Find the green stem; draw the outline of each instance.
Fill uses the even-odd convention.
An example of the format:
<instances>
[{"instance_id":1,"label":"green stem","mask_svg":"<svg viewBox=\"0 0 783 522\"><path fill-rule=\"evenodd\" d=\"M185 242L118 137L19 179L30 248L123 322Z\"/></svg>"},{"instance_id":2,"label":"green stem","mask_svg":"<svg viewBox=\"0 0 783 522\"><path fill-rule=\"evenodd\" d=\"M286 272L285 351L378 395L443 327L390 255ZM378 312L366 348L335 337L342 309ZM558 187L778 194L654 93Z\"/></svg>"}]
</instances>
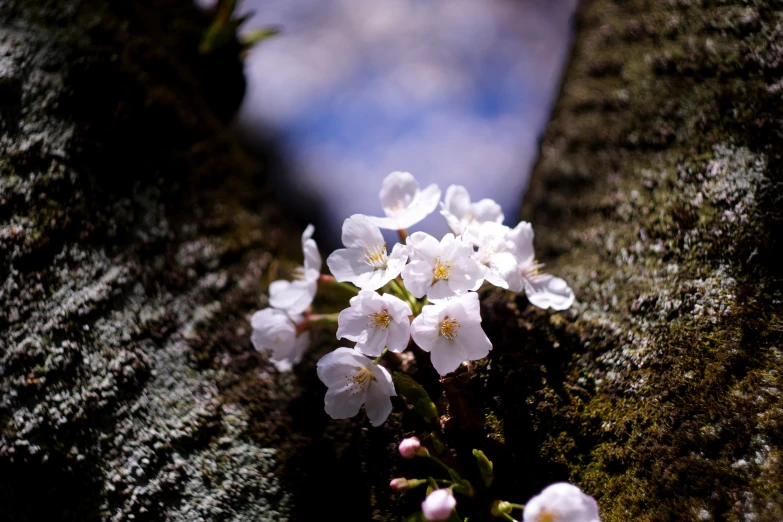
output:
<instances>
[{"instance_id":1,"label":"green stem","mask_svg":"<svg viewBox=\"0 0 783 522\"><path fill-rule=\"evenodd\" d=\"M450 476L455 477L461 480L461 478L458 473L451 468L441 460L437 457L428 452L427 457L434 461L446 470L450 475Z\"/></svg>"},{"instance_id":2,"label":"green stem","mask_svg":"<svg viewBox=\"0 0 783 522\"><path fill-rule=\"evenodd\" d=\"M340 282L336 280L332 275L322 274L319 278L318 282L322 284L326 284L335 286L343 289L353 294L359 294L359 289L353 285L344 282Z\"/></svg>"},{"instance_id":3,"label":"green stem","mask_svg":"<svg viewBox=\"0 0 783 522\"><path fill-rule=\"evenodd\" d=\"M510 503L506 503L513 508L521 510L524 510L525 506L520 504Z\"/></svg>"},{"instance_id":4,"label":"green stem","mask_svg":"<svg viewBox=\"0 0 783 522\"><path fill-rule=\"evenodd\" d=\"M311 324L318 322L337 322L339 313L334 313L330 314L310 314L306 317L306 321Z\"/></svg>"},{"instance_id":5,"label":"green stem","mask_svg":"<svg viewBox=\"0 0 783 522\"><path fill-rule=\"evenodd\" d=\"M506 513L503 513L503 516L509 520L509 521L514 522L519 522L515 519L510 515Z\"/></svg>"},{"instance_id":6,"label":"green stem","mask_svg":"<svg viewBox=\"0 0 783 522\"><path fill-rule=\"evenodd\" d=\"M386 347L385 346L381 354L376 358L373 361L374 364L378 364L382 359L384 356L388 351Z\"/></svg>"},{"instance_id":7,"label":"green stem","mask_svg":"<svg viewBox=\"0 0 783 522\"><path fill-rule=\"evenodd\" d=\"M419 310L417 310L418 304L416 300L413 296L404 286L401 281L399 275L397 278L390 281L393 292L403 299L409 304L414 315L418 314Z\"/></svg>"}]
</instances>

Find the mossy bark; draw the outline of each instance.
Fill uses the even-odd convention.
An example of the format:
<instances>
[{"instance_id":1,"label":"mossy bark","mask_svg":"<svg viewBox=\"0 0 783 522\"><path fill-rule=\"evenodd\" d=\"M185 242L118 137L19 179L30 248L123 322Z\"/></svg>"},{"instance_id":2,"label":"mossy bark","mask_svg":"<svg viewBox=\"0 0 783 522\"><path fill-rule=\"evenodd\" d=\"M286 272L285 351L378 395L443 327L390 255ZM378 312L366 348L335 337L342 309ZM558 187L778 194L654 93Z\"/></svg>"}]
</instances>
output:
<instances>
[{"instance_id":1,"label":"mossy bark","mask_svg":"<svg viewBox=\"0 0 783 522\"><path fill-rule=\"evenodd\" d=\"M578 300L572 310L559 314L538 311L495 295L488 301L486 323L496 344L487 378L487 392L495 397L487 417L518 470L513 487L520 500L552 480L571 480L599 499L604 520L783 520L783 354L781 227L783 223L783 5L779 2L595 0L585 3L578 19L574 50L524 205L523 217L535 225L537 254L546 271L569 280Z\"/></svg>"},{"instance_id":2,"label":"mossy bark","mask_svg":"<svg viewBox=\"0 0 783 522\"><path fill-rule=\"evenodd\" d=\"M291 499L276 475L287 430L290 385L274 372L258 378L265 359L250 349L247 315L258 308L262 279L279 244L291 236L265 189L264 168L246 156L220 121L237 108L245 84L235 48L222 56L202 57L196 49L209 19L188 0L60 1L1 0L0 5L0 478L0 519L15 521L64 520L285 520ZM267 408L256 412L225 396L246 380Z\"/></svg>"}]
</instances>

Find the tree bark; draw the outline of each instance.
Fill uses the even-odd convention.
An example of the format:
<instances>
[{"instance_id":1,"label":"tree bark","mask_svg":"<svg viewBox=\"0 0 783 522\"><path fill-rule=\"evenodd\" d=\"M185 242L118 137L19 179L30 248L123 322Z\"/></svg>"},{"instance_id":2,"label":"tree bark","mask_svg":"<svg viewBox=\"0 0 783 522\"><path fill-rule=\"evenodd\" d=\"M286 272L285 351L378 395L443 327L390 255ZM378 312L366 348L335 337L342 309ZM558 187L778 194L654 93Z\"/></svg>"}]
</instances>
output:
<instances>
[{"instance_id":1,"label":"tree bark","mask_svg":"<svg viewBox=\"0 0 783 522\"><path fill-rule=\"evenodd\" d=\"M574 50L525 202L522 216L535 226L537 253L547 272L566 278L574 289L579 303L564 314L544 313L520 306L508 313L499 298L493 305L504 324L492 323L497 344L487 383L498 399L491 410L519 468L521 486L528 495L552 480L570 479L598 498L604 520L780 520L783 516L783 376L781 372L782 220L783 13L780 2L592 0L579 13Z\"/></svg>"},{"instance_id":2,"label":"tree bark","mask_svg":"<svg viewBox=\"0 0 783 522\"><path fill-rule=\"evenodd\" d=\"M211 58L198 54L199 39L210 20L186 0L101 2L4 0L0 2L0 423L0 501L4 520L285 520L291 500L275 474L286 429L290 379L271 372L258 377L265 360L250 349L248 315L259 306L260 287L274 250L288 241L286 228L264 187L264 169L245 155L218 118L235 110L244 88L241 65L235 53ZM266 407L252 412L237 397L237 383L247 383Z\"/></svg>"}]
</instances>

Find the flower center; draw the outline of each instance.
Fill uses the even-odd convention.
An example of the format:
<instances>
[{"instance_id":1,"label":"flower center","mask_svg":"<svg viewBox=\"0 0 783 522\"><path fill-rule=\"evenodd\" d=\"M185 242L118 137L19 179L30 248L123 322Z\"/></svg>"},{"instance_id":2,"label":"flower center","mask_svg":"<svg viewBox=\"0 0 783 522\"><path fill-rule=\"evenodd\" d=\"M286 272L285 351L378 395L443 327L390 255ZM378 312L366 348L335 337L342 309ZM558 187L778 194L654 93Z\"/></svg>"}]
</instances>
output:
<instances>
[{"instance_id":1,"label":"flower center","mask_svg":"<svg viewBox=\"0 0 783 522\"><path fill-rule=\"evenodd\" d=\"M537 522L556 522L556 514L546 509L540 513L539 514L537 518Z\"/></svg>"},{"instance_id":2,"label":"flower center","mask_svg":"<svg viewBox=\"0 0 783 522\"><path fill-rule=\"evenodd\" d=\"M385 309L383 311L370 314L364 316L370 320L366 325L372 328L378 328L384 332L391 322L391 317Z\"/></svg>"},{"instance_id":3,"label":"flower center","mask_svg":"<svg viewBox=\"0 0 783 522\"><path fill-rule=\"evenodd\" d=\"M433 277L435 281L447 279L449 278L451 269L453 268L453 264L447 261L442 261L439 255L433 270Z\"/></svg>"},{"instance_id":4,"label":"flower center","mask_svg":"<svg viewBox=\"0 0 783 522\"><path fill-rule=\"evenodd\" d=\"M363 252L362 260L369 265L377 269L385 269L386 267L388 258L386 248L386 244L385 242L381 244L375 243L365 248Z\"/></svg>"},{"instance_id":5,"label":"flower center","mask_svg":"<svg viewBox=\"0 0 783 522\"><path fill-rule=\"evenodd\" d=\"M370 370L364 367L356 367L356 371L352 374L347 375L344 377L348 380L350 395L355 395L366 392L367 389L374 378Z\"/></svg>"},{"instance_id":6,"label":"flower center","mask_svg":"<svg viewBox=\"0 0 783 522\"><path fill-rule=\"evenodd\" d=\"M388 215L392 217L399 217L405 213L411 201L411 196L407 196L403 199L397 199L395 203L391 207L388 211Z\"/></svg>"},{"instance_id":7,"label":"flower center","mask_svg":"<svg viewBox=\"0 0 783 522\"><path fill-rule=\"evenodd\" d=\"M533 264L522 268L522 276L527 279L533 278L539 276L539 269L543 268L544 264L538 262L536 259Z\"/></svg>"},{"instance_id":8,"label":"flower center","mask_svg":"<svg viewBox=\"0 0 783 522\"><path fill-rule=\"evenodd\" d=\"M439 330L439 334L451 341L457 337L459 329L461 325L456 319L447 317L440 323Z\"/></svg>"}]
</instances>

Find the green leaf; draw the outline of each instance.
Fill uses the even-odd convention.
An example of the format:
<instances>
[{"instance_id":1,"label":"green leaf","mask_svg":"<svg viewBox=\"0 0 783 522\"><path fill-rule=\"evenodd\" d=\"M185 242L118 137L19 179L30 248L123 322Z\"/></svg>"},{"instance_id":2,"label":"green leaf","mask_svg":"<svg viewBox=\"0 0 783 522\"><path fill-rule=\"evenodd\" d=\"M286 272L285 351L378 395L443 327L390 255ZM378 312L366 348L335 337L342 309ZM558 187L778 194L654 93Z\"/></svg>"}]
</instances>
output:
<instances>
[{"instance_id":1,"label":"green leaf","mask_svg":"<svg viewBox=\"0 0 783 522\"><path fill-rule=\"evenodd\" d=\"M439 454L443 453L444 449L444 445L440 439L437 435L438 434L434 431L430 433L431 440L433 445L433 447L436 453Z\"/></svg>"},{"instance_id":2,"label":"green leaf","mask_svg":"<svg viewBox=\"0 0 783 522\"><path fill-rule=\"evenodd\" d=\"M493 464L480 449L473 449L472 452L476 460L483 480L486 487L491 486L494 477L493 472Z\"/></svg>"},{"instance_id":3,"label":"green leaf","mask_svg":"<svg viewBox=\"0 0 783 522\"><path fill-rule=\"evenodd\" d=\"M398 393L403 396L426 421L433 422L438 418L438 414L437 409L424 388L411 377L399 372L394 372L393 377L393 382Z\"/></svg>"},{"instance_id":4,"label":"green leaf","mask_svg":"<svg viewBox=\"0 0 783 522\"><path fill-rule=\"evenodd\" d=\"M424 517L422 512L417 512L410 516L405 519L405 522L426 522L426 520Z\"/></svg>"}]
</instances>

